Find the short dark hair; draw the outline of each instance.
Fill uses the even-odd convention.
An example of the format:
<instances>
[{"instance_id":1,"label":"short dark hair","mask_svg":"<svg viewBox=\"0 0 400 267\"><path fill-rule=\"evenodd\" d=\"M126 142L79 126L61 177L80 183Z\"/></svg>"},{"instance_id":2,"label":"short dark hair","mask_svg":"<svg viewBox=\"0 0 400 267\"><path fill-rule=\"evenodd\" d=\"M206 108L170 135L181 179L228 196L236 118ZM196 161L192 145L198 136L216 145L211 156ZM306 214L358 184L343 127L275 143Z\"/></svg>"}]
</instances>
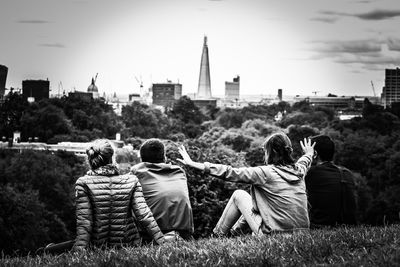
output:
<instances>
[{"instance_id":1,"label":"short dark hair","mask_svg":"<svg viewBox=\"0 0 400 267\"><path fill-rule=\"evenodd\" d=\"M142 144L140 148L140 155L142 162L159 163L165 162L165 151L163 143L158 139L152 138L153 139L149 139Z\"/></svg>"},{"instance_id":2,"label":"short dark hair","mask_svg":"<svg viewBox=\"0 0 400 267\"><path fill-rule=\"evenodd\" d=\"M329 136L325 135L319 135L311 137L311 141L316 143L315 144L314 148L321 160L326 161L332 161L335 151L335 145L331 138Z\"/></svg>"}]
</instances>

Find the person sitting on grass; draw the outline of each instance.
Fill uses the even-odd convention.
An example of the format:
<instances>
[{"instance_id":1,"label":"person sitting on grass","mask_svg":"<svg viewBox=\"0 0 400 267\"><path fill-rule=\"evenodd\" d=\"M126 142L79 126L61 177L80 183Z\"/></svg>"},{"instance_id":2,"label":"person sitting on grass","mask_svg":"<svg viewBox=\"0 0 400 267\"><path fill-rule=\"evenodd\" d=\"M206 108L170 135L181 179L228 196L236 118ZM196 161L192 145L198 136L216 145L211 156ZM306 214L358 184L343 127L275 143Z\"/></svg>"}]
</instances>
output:
<instances>
[{"instance_id":1,"label":"person sitting on grass","mask_svg":"<svg viewBox=\"0 0 400 267\"><path fill-rule=\"evenodd\" d=\"M165 163L166 159L164 144L158 139L148 139L140 146L140 157L142 162L136 165L131 168L131 173L138 177L143 189L143 194L150 209L162 232L167 236L175 236L179 239L180 237L186 240L191 239L194 231L193 216L192 209L190 201L186 174L180 166ZM142 236L147 236L144 232Z\"/></svg>"},{"instance_id":2,"label":"person sitting on grass","mask_svg":"<svg viewBox=\"0 0 400 267\"><path fill-rule=\"evenodd\" d=\"M307 207L307 199L304 178L311 164L314 150L310 140L306 139L300 143L304 154L296 163L292 157L292 143L286 134L279 132L271 135L267 138L263 146L265 151L265 166L235 168L225 165L193 162L183 145L178 148L182 158L178 160L184 164L226 181L252 184L251 195L244 190L236 190L231 197L222 215L213 231L214 236L223 236L240 233L245 221L255 236L274 232L304 230L309 230L309 219Z\"/></svg>"},{"instance_id":3,"label":"person sitting on grass","mask_svg":"<svg viewBox=\"0 0 400 267\"><path fill-rule=\"evenodd\" d=\"M357 211L357 207L355 185L353 172L341 166L336 165L332 162L335 151L335 144L329 136L325 135L318 135L311 138L315 145L314 163L307 174L305 179L309 202L310 222L312 228L319 228L327 226L333 227L341 225L357 225L357 220L356 215Z\"/></svg>"},{"instance_id":4,"label":"person sitting on grass","mask_svg":"<svg viewBox=\"0 0 400 267\"><path fill-rule=\"evenodd\" d=\"M117 167L113 162L113 156L114 152L113 148L108 140L100 139L93 142L86 152L91 170L89 170L85 176L81 177L77 180L75 185L76 199L76 238L75 240L53 245L48 245L44 250L45 253L57 254L70 250L81 250L91 247L111 247L132 246L141 245L141 237L138 231L137 223L140 224L158 245L164 243L164 236L158 226L143 196L141 184L136 176L131 174L121 175Z\"/></svg>"}]
</instances>

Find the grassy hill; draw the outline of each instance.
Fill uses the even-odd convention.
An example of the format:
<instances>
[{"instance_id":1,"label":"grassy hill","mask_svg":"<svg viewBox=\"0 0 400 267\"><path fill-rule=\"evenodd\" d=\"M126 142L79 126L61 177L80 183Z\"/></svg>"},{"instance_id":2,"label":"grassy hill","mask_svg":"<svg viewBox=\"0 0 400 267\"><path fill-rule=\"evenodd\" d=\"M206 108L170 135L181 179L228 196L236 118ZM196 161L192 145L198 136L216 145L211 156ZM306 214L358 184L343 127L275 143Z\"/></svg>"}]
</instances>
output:
<instances>
[{"instance_id":1,"label":"grassy hill","mask_svg":"<svg viewBox=\"0 0 400 267\"><path fill-rule=\"evenodd\" d=\"M11 258L3 257L0 261L0 266L134 266L283 266L323 266L327 265L366 266L400 266L400 224L386 227L371 227L341 228L333 230L313 230L308 234L276 234L260 237L245 236L234 238L218 238L203 239L190 242L181 241L160 246L150 246L138 248L126 248L117 250L111 249L103 250L97 249L93 251L74 253L68 253L57 256L27 257Z\"/></svg>"}]
</instances>

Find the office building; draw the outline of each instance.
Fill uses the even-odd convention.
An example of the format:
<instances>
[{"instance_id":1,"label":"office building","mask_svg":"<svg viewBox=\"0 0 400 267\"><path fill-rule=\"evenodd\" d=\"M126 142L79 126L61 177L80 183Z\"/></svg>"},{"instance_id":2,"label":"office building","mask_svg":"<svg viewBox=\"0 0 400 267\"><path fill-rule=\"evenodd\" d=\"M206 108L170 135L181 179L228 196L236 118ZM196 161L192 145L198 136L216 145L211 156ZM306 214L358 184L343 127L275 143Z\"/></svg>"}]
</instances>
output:
<instances>
[{"instance_id":1,"label":"office building","mask_svg":"<svg viewBox=\"0 0 400 267\"><path fill-rule=\"evenodd\" d=\"M201 60L200 71L199 77L198 90L196 98L203 99L207 99L211 98L211 86L210 75L209 58L207 41L207 37L205 35L204 40L202 54Z\"/></svg>"},{"instance_id":2,"label":"office building","mask_svg":"<svg viewBox=\"0 0 400 267\"><path fill-rule=\"evenodd\" d=\"M390 107L392 103L396 102L400 102L400 68L395 68L397 69L386 69L385 72L385 82L382 93L381 97L384 108L389 107Z\"/></svg>"},{"instance_id":3,"label":"office building","mask_svg":"<svg viewBox=\"0 0 400 267\"><path fill-rule=\"evenodd\" d=\"M0 65L0 99L1 101L4 97L5 93L6 79L7 81L8 68L6 66L2 65Z\"/></svg>"},{"instance_id":4,"label":"office building","mask_svg":"<svg viewBox=\"0 0 400 267\"><path fill-rule=\"evenodd\" d=\"M240 77L238 76L233 79L233 82L230 82L226 81L225 84L225 100L235 100L235 101L239 100L240 92Z\"/></svg>"},{"instance_id":5,"label":"office building","mask_svg":"<svg viewBox=\"0 0 400 267\"><path fill-rule=\"evenodd\" d=\"M278 89L278 97L279 101L282 101L283 97L283 90L282 89Z\"/></svg>"},{"instance_id":6,"label":"office building","mask_svg":"<svg viewBox=\"0 0 400 267\"><path fill-rule=\"evenodd\" d=\"M25 98L30 102L37 102L43 99L48 99L49 97L50 83L48 80L24 80L22 83L22 93Z\"/></svg>"},{"instance_id":7,"label":"office building","mask_svg":"<svg viewBox=\"0 0 400 267\"><path fill-rule=\"evenodd\" d=\"M172 83L168 82L170 83L163 83L153 84L152 87L152 101L153 105L156 105L166 107L172 107L176 100L177 101L182 95L182 84L176 83Z\"/></svg>"}]
</instances>

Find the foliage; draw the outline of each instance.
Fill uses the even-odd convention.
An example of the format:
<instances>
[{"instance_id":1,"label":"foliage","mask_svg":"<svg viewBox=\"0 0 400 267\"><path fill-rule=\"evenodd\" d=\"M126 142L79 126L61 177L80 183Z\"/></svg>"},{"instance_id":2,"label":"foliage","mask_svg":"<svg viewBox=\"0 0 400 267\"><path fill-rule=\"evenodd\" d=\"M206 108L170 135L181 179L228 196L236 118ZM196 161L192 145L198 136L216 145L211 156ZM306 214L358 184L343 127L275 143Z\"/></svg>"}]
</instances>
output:
<instances>
[{"instance_id":1,"label":"foliage","mask_svg":"<svg viewBox=\"0 0 400 267\"><path fill-rule=\"evenodd\" d=\"M0 137L11 137L14 131L22 131L21 118L24 112L29 106L28 102L24 99L22 95L11 91L6 97L4 102L0 106Z\"/></svg>"},{"instance_id":2,"label":"foliage","mask_svg":"<svg viewBox=\"0 0 400 267\"><path fill-rule=\"evenodd\" d=\"M67 253L58 256L26 257L13 258L5 257L0 260L2 266L133 266L398 266L400 262L400 243L398 237L400 233L400 229L397 225L388 227L366 227L313 230L308 234L273 234L260 237L252 236L244 236L233 238L210 238L187 242L183 241L167 243L160 246L130 247L119 249L96 249L85 252L73 253Z\"/></svg>"},{"instance_id":3,"label":"foliage","mask_svg":"<svg viewBox=\"0 0 400 267\"><path fill-rule=\"evenodd\" d=\"M84 162L71 153L61 151L54 154L46 151L42 152L27 150L20 153L15 153L9 150L0 150L0 202L1 210L0 215L1 235L8 238L0 240L12 240L12 242L2 243L0 249L7 253L15 252L24 253L30 250L34 250L47 243L64 241L72 237L75 231L74 202L74 193L73 186L77 178L83 174L86 170Z\"/></svg>"},{"instance_id":4,"label":"foliage","mask_svg":"<svg viewBox=\"0 0 400 267\"><path fill-rule=\"evenodd\" d=\"M171 131L176 134L177 133L181 133L185 134L188 138L194 138L200 135L204 131L204 127L201 127L202 122L204 121L206 117L194 103L190 98L186 96L182 96L174 105L173 107L167 114L171 121ZM212 113L213 111L209 109Z\"/></svg>"},{"instance_id":5,"label":"foliage","mask_svg":"<svg viewBox=\"0 0 400 267\"><path fill-rule=\"evenodd\" d=\"M130 105L124 106L122 108L122 121L125 125L125 127L122 131L122 134L125 139L135 137L147 138L156 137L165 137L169 130L169 122L167 117L159 110L151 108L144 104L138 102L134 102Z\"/></svg>"}]
</instances>

